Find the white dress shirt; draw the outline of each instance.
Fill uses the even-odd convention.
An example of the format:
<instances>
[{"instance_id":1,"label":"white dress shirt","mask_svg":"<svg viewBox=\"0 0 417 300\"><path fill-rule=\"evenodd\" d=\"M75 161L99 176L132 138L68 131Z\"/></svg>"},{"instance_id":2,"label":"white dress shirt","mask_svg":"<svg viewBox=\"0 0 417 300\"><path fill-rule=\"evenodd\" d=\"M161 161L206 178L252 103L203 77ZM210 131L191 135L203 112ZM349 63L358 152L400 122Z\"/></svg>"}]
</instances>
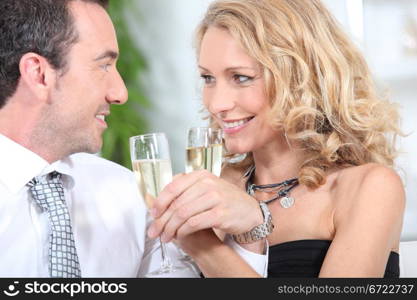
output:
<instances>
[{"instance_id":1,"label":"white dress shirt","mask_svg":"<svg viewBox=\"0 0 417 300\"><path fill-rule=\"evenodd\" d=\"M29 150L0 134L0 277L49 277L48 264L48 255L50 228L47 213L43 212L32 198L27 183L34 177L56 171L62 174L66 202L70 214L74 237L80 264L82 277L142 277L158 268L161 262L161 255L158 240L149 240L146 236L146 229L150 219L147 215L144 202L140 197L133 173L126 168L91 154L80 153L72 155L65 159L51 164ZM175 264L183 268L180 272L173 273L168 277L199 277L199 271L195 266L178 259L181 255L174 244L168 243L168 252ZM232 242L228 244L238 252L259 274L266 276L267 262L267 255L260 255L247 251Z\"/></svg>"}]
</instances>

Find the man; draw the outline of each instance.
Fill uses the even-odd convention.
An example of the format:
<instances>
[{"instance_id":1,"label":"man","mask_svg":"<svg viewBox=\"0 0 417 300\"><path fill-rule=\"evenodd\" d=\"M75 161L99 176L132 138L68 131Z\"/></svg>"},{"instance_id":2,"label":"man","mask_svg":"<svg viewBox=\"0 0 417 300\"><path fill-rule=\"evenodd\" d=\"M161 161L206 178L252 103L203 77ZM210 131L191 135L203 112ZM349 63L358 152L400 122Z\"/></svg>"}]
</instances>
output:
<instances>
[{"instance_id":1,"label":"man","mask_svg":"<svg viewBox=\"0 0 417 300\"><path fill-rule=\"evenodd\" d=\"M124 168L93 155L80 152L97 153L102 145L102 134L107 127L106 120L112 104L124 104L127 100L127 90L116 68L118 46L113 25L105 10L108 0L0 0L0 243L3 247L0 256L0 276L6 277L125 277L144 276L160 266L160 254L156 243L146 239L146 210L138 192L132 173ZM192 267L172 276L198 276ZM170 243L170 255L178 255L176 248Z\"/></svg>"}]
</instances>

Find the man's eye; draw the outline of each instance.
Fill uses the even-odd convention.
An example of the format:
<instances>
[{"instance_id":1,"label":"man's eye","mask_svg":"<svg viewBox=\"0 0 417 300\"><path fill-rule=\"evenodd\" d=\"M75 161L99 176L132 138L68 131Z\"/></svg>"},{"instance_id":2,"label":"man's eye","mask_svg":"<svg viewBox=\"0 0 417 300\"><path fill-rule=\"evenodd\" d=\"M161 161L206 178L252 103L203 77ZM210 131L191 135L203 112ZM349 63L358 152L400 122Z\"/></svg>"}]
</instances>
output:
<instances>
[{"instance_id":1,"label":"man's eye","mask_svg":"<svg viewBox=\"0 0 417 300\"><path fill-rule=\"evenodd\" d=\"M101 65L101 67L104 71L108 72L110 70L108 70L111 66L111 64L103 64L105 65Z\"/></svg>"},{"instance_id":2,"label":"man's eye","mask_svg":"<svg viewBox=\"0 0 417 300\"><path fill-rule=\"evenodd\" d=\"M246 83L252 80L253 78L248 76L237 74L235 75L233 75L233 80L237 83Z\"/></svg>"}]
</instances>

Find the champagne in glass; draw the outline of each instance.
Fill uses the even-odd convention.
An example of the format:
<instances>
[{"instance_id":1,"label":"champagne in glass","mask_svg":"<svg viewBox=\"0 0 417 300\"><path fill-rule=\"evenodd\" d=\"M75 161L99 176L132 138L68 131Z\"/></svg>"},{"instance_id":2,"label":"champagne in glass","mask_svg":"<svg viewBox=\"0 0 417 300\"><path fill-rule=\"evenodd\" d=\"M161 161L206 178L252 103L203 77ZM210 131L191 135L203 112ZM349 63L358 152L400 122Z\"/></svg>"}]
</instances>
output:
<instances>
[{"instance_id":1,"label":"champagne in glass","mask_svg":"<svg viewBox=\"0 0 417 300\"><path fill-rule=\"evenodd\" d=\"M170 160L164 159L148 160L150 159L144 159L140 160L132 161L133 168L140 191L146 203L146 205L150 210L152 207L155 199L159 193L168 183L172 181L172 173L171 164Z\"/></svg>"},{"instance_id":2,"label":"champagne in glass","mask_svg":"<svg viewBox=\"0 0 417 300\"><path fill-rule=\"evenodd\" d=\"M187 174L193 171L205 169L217 176L220 176L222 164L222 151L223 147L222 142L222 133L221 129L215 129L203 127L190 128L188 132L186 154L186 165L185 169Z\"/></svg>"},{"instance_id":3,"label":"champagne in glass","mask_svg":"<svg viewBox=\"0 0 417 300\"><path fill-rule=\"evenodd\" d=\"M172 180L172 173L168 142L165 133L151 133L130 138L130 149L133 169L136 176L139 189L148 208L152 207L155 199L163 188ZM161 267L157 270L149 274L150 276L171 273L182 268L174 267L171 260L168 256L166 251L165 244L160 241L162 260Z\"/></svg>"}]
</instances>

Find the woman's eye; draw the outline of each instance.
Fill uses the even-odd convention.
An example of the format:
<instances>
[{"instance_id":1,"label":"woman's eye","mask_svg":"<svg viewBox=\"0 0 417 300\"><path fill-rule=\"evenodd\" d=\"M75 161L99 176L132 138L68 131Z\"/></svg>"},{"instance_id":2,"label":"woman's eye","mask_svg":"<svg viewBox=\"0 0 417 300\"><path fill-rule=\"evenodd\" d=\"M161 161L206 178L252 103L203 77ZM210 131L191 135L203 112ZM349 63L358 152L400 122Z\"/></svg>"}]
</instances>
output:
<instances>
[{"instance_id":1,"label":"woman's eye","mask_svg":"<svg viewBox=\"0 0 417 300\"><path fill-rule=\"evenodd\" d=\"M236 83L246 83L253 79L253 78L248 76L236 74L237 75L233 75L233 78Z\"/></svg>"},{"instance_id":2,"label":"woman's eye","mask_svg":"<svg viewBox=\"0 0 417 300\"><path fill-rule=\"evenodd\" d=\"M201 75L201 77L203 80L205 84L210 84L214 82L214 77L213 77L210 75Z\"/></svg>"}]
</instances>

